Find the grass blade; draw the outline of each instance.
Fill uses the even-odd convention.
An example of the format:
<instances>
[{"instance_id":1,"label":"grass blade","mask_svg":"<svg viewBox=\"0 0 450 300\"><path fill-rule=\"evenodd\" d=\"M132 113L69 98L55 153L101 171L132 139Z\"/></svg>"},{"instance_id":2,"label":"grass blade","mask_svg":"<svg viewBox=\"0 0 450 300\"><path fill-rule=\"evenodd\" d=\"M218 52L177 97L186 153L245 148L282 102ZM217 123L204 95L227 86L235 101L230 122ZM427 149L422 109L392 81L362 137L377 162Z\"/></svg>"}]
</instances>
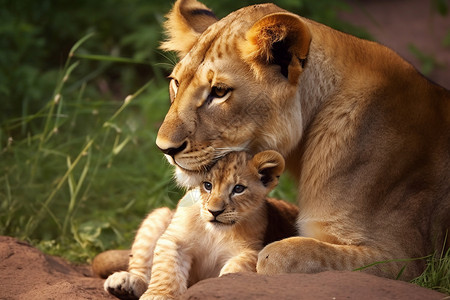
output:
<instances>
[{"instance_id":1,"label":"grass blade","mask_svg":"<svg viewBox=\"0 0 450 300\"><path fill-rule=\"evenodd\" d=\"M140 60L138 60L130 58L114 56L101 55L83 54L74 54L74 56L78 58L91 60L102 61L113 62L117 63L136 64L147 65L151 66L152 64L148 62Z\"/></svg>"}]
</instances>

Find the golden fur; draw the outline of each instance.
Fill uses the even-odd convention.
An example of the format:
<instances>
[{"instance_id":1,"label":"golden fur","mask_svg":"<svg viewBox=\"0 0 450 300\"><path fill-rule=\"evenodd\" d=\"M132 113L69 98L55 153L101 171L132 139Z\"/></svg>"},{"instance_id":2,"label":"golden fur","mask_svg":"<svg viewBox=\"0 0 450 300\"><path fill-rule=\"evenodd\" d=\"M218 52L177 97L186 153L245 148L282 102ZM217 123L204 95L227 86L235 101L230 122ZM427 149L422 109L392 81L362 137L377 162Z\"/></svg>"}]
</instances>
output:
<instances>
[{"instance_id":1,"label":"golden fur","mask_svg":"<svg viewBox=\"0 0 450 300\"><path fill-rule=\"evenodd\" d=\"M103 252L99 254L93 259L92 264L92 270L95 275L102 278L106 279L110 275L116 272L123 271L128 269L129 259L131 252L130 250L109 250Z\"/></svg>"},{"instance_id":2,"label":"golden fur","mask_svg":"<svg viewBox=\"0 0 450 300\"><path fill-rule=\"evenodd\" d=\"M450 92L421 76L412 66L386 47L348 35L288 12L272 4L256 5L243 8L217 21L212 12L195 0L178 0L168 16L167 41L163 43L163 49L176 51L180 58L171 75L170 93L172 104L158 133L157 144L176 168L178 181L188 187L199 184L199 174L228 152L244 150L254 153L269 149L278 150L286 159L288 168L298 182L298 201L300 209L298 228L300 235L268 245L260 254L257 269L259 273L315 272L325 270L350 270L379 261L423 257L441 248L450 225ZM365 270L381 276L395 277L406 263L391 262ZM408 279L423 271L423 260L409 262L401 278Z\"/></svg>"},{"instance_id":3,"label":"golden fur","mask_svg":"<svg viewBox=\"0 0 450 300\"><path fill-rule=\"evenodd\" d=\"M138 298L143 299L170 299L182 294L189 286L203 279L236 272L256 272L257 255L264 245L296 234L295 226L298 210L296 206L279 200L266 199L266 195L277 185L279 177L284 169L284 158L278 153L270 150L259 153L252 157L243 152L229 154L217 162L208 173L202 176L203 186L192 191L187 195L199 194L201 201L191 202L187 199L181 200L170 224L155 245L155 231L148 230L147 226L164 216L155 217L155 212L150 214L139 230L132 251L128 272L118 272L110 276L105 283L105 290L122 299ZM146 253L146 258L136 263L136 256L140 253Z\"/></svg>"},{"instance_id":4,"label":"golden fur","mask_svg":"<svg viewBox=\"0 0 450 300\"><path fill-rule=\"evenodd\" d=\"M104 289L121 299L138 299L141 294L147 289L151 268L153 261L153 254L157 241L167 228L172 220L173 215L173 211L167 208L158 208L153 211L145 218L136 234L130 253L124 252L120 250L111 250L100 254L93 260L93 270L95 274L103 278L107 278L104 284Z\"/></svg>"}]
</instances>

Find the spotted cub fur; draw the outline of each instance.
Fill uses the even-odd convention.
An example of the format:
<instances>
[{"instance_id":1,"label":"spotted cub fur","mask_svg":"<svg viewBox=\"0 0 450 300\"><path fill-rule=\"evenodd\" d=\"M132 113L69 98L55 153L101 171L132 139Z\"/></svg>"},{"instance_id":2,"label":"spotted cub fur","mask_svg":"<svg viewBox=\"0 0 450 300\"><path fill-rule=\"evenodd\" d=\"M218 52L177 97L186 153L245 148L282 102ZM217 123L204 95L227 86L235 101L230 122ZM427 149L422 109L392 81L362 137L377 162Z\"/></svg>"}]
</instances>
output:
<instances>
[{"instance_id":1,"label":"spotted cub fur","mask_svg":"<svg viewBox=\"0 0 450 300\"><path fill-rule=\"evenodd\" d=\"M143 263L151 277L137 276L130 267L128 272L121 272L111 275L105 283L105 289L120 298L129 299L141 297L140 299L171 299L185 292L189 286L202 279L220 276L224 274L238 272L256 272L256 265L259 251L267 244L296 234L295 224L298 213L297 207L282 201L265 197L278 184L278 178L284 169L284 160L278 152L268 150L257 154L253 157L244 152L232 152L219 161L204 176L201 186L191 191L180 202L167 229L157 241L152 263ZM189 202L189 197L202 200ZM140 246L148 247L144 241ZM140 241L135 241L134 247Z\"/></svg>"}]
</instances>

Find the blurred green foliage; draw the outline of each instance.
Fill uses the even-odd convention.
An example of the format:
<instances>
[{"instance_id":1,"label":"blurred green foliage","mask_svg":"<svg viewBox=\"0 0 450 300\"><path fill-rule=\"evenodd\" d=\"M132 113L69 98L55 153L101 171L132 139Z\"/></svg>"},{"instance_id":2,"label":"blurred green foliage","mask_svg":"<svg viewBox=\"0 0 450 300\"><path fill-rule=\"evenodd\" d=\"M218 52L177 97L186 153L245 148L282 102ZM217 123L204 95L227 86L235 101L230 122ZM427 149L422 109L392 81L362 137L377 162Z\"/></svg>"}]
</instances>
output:
<instances>
[{"instance_id":1,"label":"blurred green foliage","mask_svg":"<svg viewBox=\"0 0 450 300\"><path fill-rule=\"evenodd\" d=\"M70 48L82 37L91 32L97 33L96 42L85 44L79 52L118 56L123 56L147 63L161 61L161 57L155 50L161 38L160 24L163 18L163 13L170 8L170 3L162 2L134 0L126 1L107 0L101 1L59 1L45 0L41 1L25 0L17 1L1 0L0 5L0 79L0 96L3 100L0 104L0 119L2 123L7 119L22 117L37 112L52 95L54 84L57 80ZM89 95L98 95L100 91L103 98L118 98L132 92L150 78L163 76L160 69L151 64L124 65L111 67L111 63L104 63L99 69L97 62L85 63L77 70L84 74L90 74L95 83L93 91L88 90ZM77 89L76 82L72 89ZM103 69L108 69L105 74Z\"/></svg>"},{"instance_id":2,"label":"blurred green foliage","mask_svg":"<svg viewBox=\"0 0 450 300\"><path fill-rule=\"evenodd\" d=\"M106 62L99 68L96 62L84 62L77 71L89 75L96 84L88 87L87 94L91 96L101 91L102 98L122 98L149 79L155 77L161 80L164 76L162 69L156 62L168 62L157 48L162 38L161 22L171 6L170 1L152 1L136 0L122 1L114 0L94 1L82 0L78 1L26 0L16 1L0 0L0 83L0 124L11 118L23 118L38 111L52 95L54 84L57 80L70 48L78 39L91 32L96 32L95 42L85 44L79 53L85 53L127 57L141 63L116 66ZM337 17L337 10L349 8L340 0L317 1L307 0L281 0L275 1L279 6L339 29L359 35L364 35L363 31L341 21ZM236 9L260 1L204 1L221 17ZM70 88L74 91L81 82L77 82ZM23 134L28 130L21 128Z\"/></svg>"},{"instance_id":3,"label":"blurred green foliage","mask_svg":"<svg viewBox=\"0 0 450 300\"><path fill-rule=\"evenodd\" d=\"M435 11L437 11L441 16L445 16L448 14L449 8L449 1L447 0L432 0L431 3L431 4Z\"/></svg>"}]
</instances>

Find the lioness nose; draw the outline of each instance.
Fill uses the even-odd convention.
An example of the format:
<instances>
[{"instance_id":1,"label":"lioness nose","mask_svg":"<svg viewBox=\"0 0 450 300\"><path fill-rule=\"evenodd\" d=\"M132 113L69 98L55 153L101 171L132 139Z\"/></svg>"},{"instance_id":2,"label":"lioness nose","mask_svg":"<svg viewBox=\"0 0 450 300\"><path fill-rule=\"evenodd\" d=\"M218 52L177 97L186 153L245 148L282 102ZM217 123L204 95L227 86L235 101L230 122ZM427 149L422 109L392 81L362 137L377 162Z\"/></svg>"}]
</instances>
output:
<instances>
[{"instance_id":1,"label":"lioness nose","mask_svg":"<svg viewBox=\"0 0 450 300\"><path fill-rule=\"evenodd\" d=\"M168 148L166 149L158 147L163 153L169 155L173 157L180 152L184 150L187 146L187 142L185 141L181 146L177 147Z\"/></svg>"},{"instance_id":2,"label":"lioness nose","mask_svg":"<svg viewBox=\"0 0 450 300\"><path fill-rule=\"evenodd\" d=\"M219 216L221 214L226 210L224 209L216 211L210 210L208 209L209 212L215 217Z\"/></svg>"}]
</instances>

